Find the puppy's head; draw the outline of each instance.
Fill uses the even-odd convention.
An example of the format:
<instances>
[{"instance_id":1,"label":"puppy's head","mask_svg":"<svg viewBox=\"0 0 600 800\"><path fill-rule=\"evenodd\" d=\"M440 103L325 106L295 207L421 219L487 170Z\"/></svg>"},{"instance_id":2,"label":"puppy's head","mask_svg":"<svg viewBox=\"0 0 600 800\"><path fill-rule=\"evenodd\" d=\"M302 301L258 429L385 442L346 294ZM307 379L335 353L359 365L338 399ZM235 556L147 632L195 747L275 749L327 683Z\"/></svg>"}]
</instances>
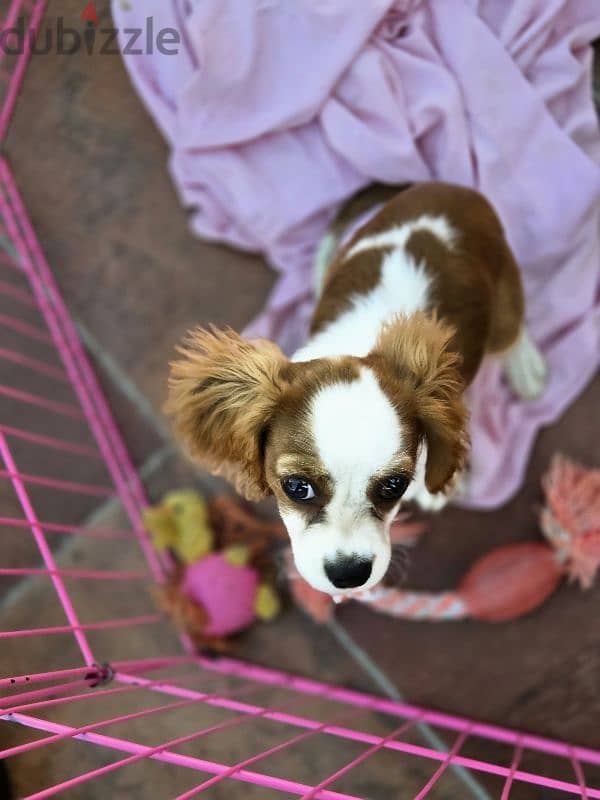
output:
<instances>
[{"instance_id":1,"label":"puppy's head","mask_svg":"<svg viewBox=\"0 0 600 800\"><path fill-rule=\"evenodd\" d=\"M385 575L390 559L389 527L414 474L419 447L426 442L427 452L425 483L431 492L443 491L464 460L466 415L462 400L463 387L453 354L446 349L452 332L433 319L420 314L395 320L382 333L373 351L366 358L340 357L293 363L272 343L262 340L246 342L231 330L196 330L179 351L183 358L172 365L167 411L172 415L178 435L194 459L214 473L226 476L250 500L274 494L289 534L298 571L316 589L331 593L374 586Z\"/></svg>"}]
</instances>

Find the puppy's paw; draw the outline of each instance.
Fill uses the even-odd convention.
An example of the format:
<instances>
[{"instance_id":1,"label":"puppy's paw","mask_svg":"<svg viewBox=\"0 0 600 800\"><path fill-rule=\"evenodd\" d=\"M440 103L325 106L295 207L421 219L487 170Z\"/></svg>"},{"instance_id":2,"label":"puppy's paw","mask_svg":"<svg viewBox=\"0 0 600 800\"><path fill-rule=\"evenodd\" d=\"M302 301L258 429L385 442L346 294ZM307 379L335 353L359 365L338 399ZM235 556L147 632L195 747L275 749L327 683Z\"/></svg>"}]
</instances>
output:
<instances>
[{"instance_id":1,"label":"puppy's paw","mask_svg":"<svg viewBox=\"0 0 600 800\"><path fill-rule=\"evenodd\" d=\"M548 372L547 364L542 354L525 329L524 328L518 340L504 358L504 370L510 385L514 393L523 400L532 401L541 396L547 384Z\"/></svg>"},{"instance_id":2,"label":"puppy's paw","mask_svg":"<svg viewBox=\"0 0 600 800\"><path fill-rule=\"evenodd\" d=\"M439 512L450 502L462 496L466 493L468 482L468 471L459 471L455 475L445 492L430 493L423 482L416 482L412 491L407 492L406 499L414 501L423 511L435 513Z\"/></svg>"},{"instance_id":3,"label":"puppy's paw","mask_svg":"<svg viewBox=\"0 0 600 800\"><path fill-rule=\"evenodd\" d=\"M442 492L434 493L430 493L425 486L420 486L415 492L413 499L423 511L436 513L442 510L448 503L450 499L450 496Z\"/></svg>"},{"instance_id":4,"label":"puppy's paw","mask_svg":"<svg viewBox=\"0 0 600 800\"><path fill-rule=\"evenodd\" d=\"M320 241L315 254L313 269L314 273L314 291L317 298L321 295L327 271L335 253L337 245L337 239L333 233L329 232Z\"/></svg>"}]
</instances>

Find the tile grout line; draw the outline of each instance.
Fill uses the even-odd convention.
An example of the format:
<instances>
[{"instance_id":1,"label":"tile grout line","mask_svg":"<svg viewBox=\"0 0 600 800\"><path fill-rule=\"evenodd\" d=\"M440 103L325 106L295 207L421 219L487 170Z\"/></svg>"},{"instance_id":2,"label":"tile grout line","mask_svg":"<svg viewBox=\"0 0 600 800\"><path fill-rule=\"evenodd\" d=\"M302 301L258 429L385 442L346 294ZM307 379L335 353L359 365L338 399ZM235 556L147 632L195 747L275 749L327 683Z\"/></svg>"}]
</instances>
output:
<instances>
[{"instance_id":1,"label":"tile grout line","mask_svg":"<svg viewBox=\"0 0 600 800\"><path fill-rule=\"evenodd\" d=\"M5 594L0 601L0 613L9 609L22 600L31 589L42 580L43 576L32 575L24 578ZM167 445L157 450L147 459L139 470L140 479L144 480L152 476L175 451L174 445ZM112 498L105 501L91 512L81 523L80 527L94 527L104 515L123 506L118 498ZM72 536L53 552L57 563L71 552L79 544L78 536Z\"/></svg>"},{"instance_id":2,"label":"tile grout line","mask_svg":"<svg viewBox=\"0 0 600 800\"><path fill-rule=\"evenodd\" d=\"M381 691L393 700L404 703L407 701L398 689L361 646L357 644L353 638L339 622L332 620L326 625L336 640L370 678ZM476 800L491 800L490 795L466 769L460 766L452 765L450 767ZM432 729L427 723L420 722L415 726L425 741L437 750L447 752L448 748L444 742Z\"/></svg>"}]
</instances>

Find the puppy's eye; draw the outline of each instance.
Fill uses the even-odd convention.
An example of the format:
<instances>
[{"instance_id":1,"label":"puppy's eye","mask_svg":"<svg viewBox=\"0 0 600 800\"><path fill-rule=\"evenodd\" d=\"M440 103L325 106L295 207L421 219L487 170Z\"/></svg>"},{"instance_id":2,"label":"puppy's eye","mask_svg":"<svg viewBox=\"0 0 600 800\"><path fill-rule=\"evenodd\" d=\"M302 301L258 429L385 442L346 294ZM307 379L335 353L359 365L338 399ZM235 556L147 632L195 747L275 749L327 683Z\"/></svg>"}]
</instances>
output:
<instances>
[{"instance_id":1,"label":"puppy's eye","mask_svg":"<svg viewBox=\"0 0 600 800\"><path fill-rule=\"evenodd\" d=\"M311 499L315 497L315 492L313 487L307 479L301 476L290 476L283 479L281 484L284 492L291 499L297 502L303 502Z\"/></svg>"},{"instance_id":2,"label":"puppy's eye","mask_svg":"<svg viewBox=\"0 0 600 800\"><path fill-rule=\"evenodd\" d=\"M390 476L381 481L377 488L377 496L383 501L395 501L400 499L404 494L408 486L410 481L408 477L404 475L393 475L395 476Z\"/></svg>"}]
</instances>

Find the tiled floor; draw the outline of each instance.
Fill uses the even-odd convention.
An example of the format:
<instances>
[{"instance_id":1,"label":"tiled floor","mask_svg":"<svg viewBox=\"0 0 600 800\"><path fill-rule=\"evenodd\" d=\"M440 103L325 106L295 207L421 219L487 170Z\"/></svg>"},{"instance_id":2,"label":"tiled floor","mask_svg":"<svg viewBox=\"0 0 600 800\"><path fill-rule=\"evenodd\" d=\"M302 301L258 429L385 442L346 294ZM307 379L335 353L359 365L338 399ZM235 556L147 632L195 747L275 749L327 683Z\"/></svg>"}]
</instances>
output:
<instances>
[{"instance_id":1,"label":"tiled floor","mask_svg":"<svg viewBox=\"0 0 600 800\"><path fill-rule=\"evenodd\" d=\"M55 56L33 59L8 141L8 157L42 243L70 309L75 316L134 461L144 472L150 496L156 499L166 489L190 483L213 489L216 483L192 472L173 451L159 411L165 394L166 365L182 332L193 324L207 320L242 328L260 308L274 279L261 259L193 239L167 173L167 150L131 88L119 58L78 55L67 58ZM318 629L291 608L273 628L256 628L243 640L240 651L251 659L365 689L400 693L411 701L600 747L600 629L597 624L600 587L588 592L565 586L539 611L523 620L498 626L469 623L431 625L392 621L355 605L341 609L336 630ZM410 584L435 588L452 587L476 557L500 544L536 537L536 508L541 500L539 478L557 448L587 463L597 462L600 380L596 380L559 423L542 434L534 450L525 486L512 502L493 514L449 510L430 523L431 532L411 555ZM13 582L8 604L0 599L0 625L25 626L42 609L51 619L50 593L34 580L17 592ZM33 773L39 786L50 782L69 765L42 759L39 763L16 762L12 770L20 793L28 792ZM119 776L97 796L147 797L148 772L132 770ZM400 789L397 776L382 766L378 781L362 788L378 799ZM152 779L157 798L185 790L153 765ZM82 8L78 0L50 1L48 13L76 18ZM0 672L12 671L28 653L3 651ZM35 553L20 537L18 563L28 564ZM48 665L67 656L60 642L45 655ZM170 646L170 630L153 637L153 647ZM136 602L133 597L112 598L116 612ZM418 771L403 786L406 798L422 778ZM446 797L463 799L466 789L452 785ZM71 547L60 556L67 565L78 553ZM94 508L86 506L76 511L82 521ZM0 726L0 744L14 733ZM80 759L92 758L85 747L79 747ZM100 2L97 9L107 18L107 2Z\"/></svg>"}]
</instances>

